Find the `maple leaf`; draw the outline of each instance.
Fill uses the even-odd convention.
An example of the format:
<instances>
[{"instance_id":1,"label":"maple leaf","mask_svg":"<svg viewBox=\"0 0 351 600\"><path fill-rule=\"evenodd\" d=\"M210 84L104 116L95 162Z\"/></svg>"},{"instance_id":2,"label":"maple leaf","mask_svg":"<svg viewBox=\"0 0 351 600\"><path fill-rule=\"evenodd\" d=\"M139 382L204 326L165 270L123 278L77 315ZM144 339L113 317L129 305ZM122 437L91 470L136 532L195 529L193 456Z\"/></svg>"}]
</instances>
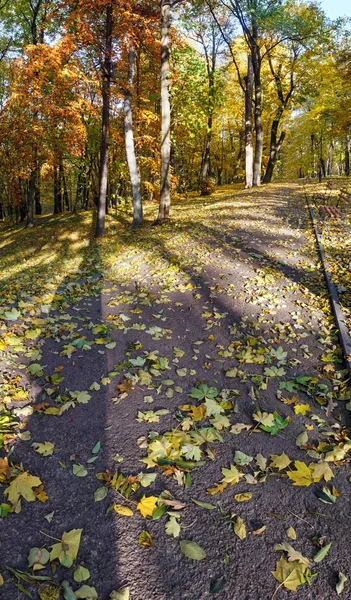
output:
<instances>
[{"instance_id":1,"label":"maple leaf","mask_svg":"<svg viewBox=\"0 0 351 600\"><path fill-rule=\"evenodd\" d=\"M224 476L222 481L230 484L234 484L238 483L243 476L234 465L231 465L230 469L224 468L220 469L223 475Z\"/></svg>"},{"instance_id":2,"label":"maple leaf","mask_svg":"<svg viewBox=\"0 0 351 600\"><path fill-rule=\"evenodd\" d=\"M310 566L310 562L308 558L304 557L300 552L295 550L288 542L282 542L284 543L277 544L273 547L277 551L281 550L287 552L288 556L288 562L292 562L296 561L303 565L308 566L306 567Z\"/></svg>"},{"instance_id":3,"label":"maple leaf","mask_svg":"<svg viewBox=\"0 0 351 600\"><path fill-rule=\"evenodd\" d=\"M254 420L261 424L265 426L270 427L274 426L274 414L270 413L258 411L252 415Z\"/></svg>"},{"instance_id":4,"label":"maple leaf","mask_svg":"<svg viewBox=\"0 0 351 600\"><path fill-rule=\"evenodd\" d=\"M33 443L32 446L35 452L45 457L47 456L51 456L53 454L54 448L54 444L50 442L45 442L43 443Z\"/></svg>"},{"instance_id":5,"label":"maple leaf","mask_svg":"<svg viewBox=\"0 0 351 600\"><path fill-rule=\"evenodd\" d=\"M291 461L287 455L284 452L280 455L270 455L271 460L270 467L275 468L276 468L280 471L286 468L291 462Z\"/></svg>"},{"instance_id":6,"label":"maple leaf","mask_svg":"<svg viewBox=\"0 0 351 600\"><path fill-rule=\"evenodd\" d=\"M207 492L211 495L214 495L218 493L222 494L224 490L227 486L228 484L224 481L220 482L222 483L216 483L213 488L208 488Z\"/></svg>"},{"instance_id":7,"label":"maple leaf","mask_svg":"<svg viewBox=\"0 0 351 600\"><path fill-rule=\"evenodd\" d=\"M279 582L287 589L291 591L296 591L298 586L306 582L307 580L305 575L307 568L296 561L297 562L289 562L282 558L276 563L276 571L271 571L272 574L278 582Z\"/></svg>"},{"instance_id":8,"label":"maple leaf","mask_svg":"<svg viewBox=\"0 0 351 600\"><path fill-rule=\"evenodd\" d=\"M294 409L295 414L298 414L305 415L309 412L311 411L311 407L307 404L295 404Z\"/></svg>"},{"instance_id":9,"label":"maple leaf","mask_svg":"<svg viewBox=\"0 0 351 600\"><path fill-rule=\"evenodd\" d=\"M35 501L36 497L34 492L32 488L39 487L42 483L40 478L29 474L29 472L24 472L17 476L10 484L4 493L12 504L16 504L21 496L29 502Z\"/></svg>"},{"instance_id":10,"label":"maple leaf","mask_svg":"<svg viewBox=\"0 0 351 600\"><path fill-rule=\"evenodd\" d=\"M61 564L69 569L73 562L77 557L81 537L82 529L75 529L68 532L63 532L62 538L60 542L51 546L50 561L58 559Z\"/></svg>"},{"instance_id":11,"label":"maple leaf","mask_svg":"<svg viewBox=\"0 0 351 600\"><path fill-rule=\"evenodd\" d=\"M294 481L293 486L309 486L314 482L312 470L302 461L294 461L295 471L291 471L287 473L289 478Z\"/></svg>"},{"instance_id":12,"label":"maple leaf","mask_svg":"<svg viewBox=\"0 0 351 600\"><path fill-rule=\"evenodd\" d=\"M152 496L147 497L144 495L139 502L137 506L137 508L140 512L144 518L151 517L157 508L157 505L158 497Z\"/></svg>"},{"instance_id":13,"label":"maple leaf","mask_svg":"<svg viewBox=\"0 0 351 600\"><path fill-rule=\"evenodd\" d=\"M311 469L312 473L313 480L318 483L323 477L326 482L331 480L334 476L334 474L332 470L327 462L323 461L324 462L316 463L310 463L309 468Z\"/></svg>"}]
</instances>

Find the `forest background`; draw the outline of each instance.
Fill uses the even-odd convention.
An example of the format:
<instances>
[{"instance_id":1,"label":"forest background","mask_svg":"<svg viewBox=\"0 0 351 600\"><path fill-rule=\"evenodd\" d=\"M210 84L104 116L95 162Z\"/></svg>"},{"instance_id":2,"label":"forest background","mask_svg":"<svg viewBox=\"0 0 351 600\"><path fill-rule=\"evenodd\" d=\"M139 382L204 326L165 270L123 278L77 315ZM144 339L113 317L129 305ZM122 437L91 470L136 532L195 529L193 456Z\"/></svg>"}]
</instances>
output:
<instances>
[{"instance_id":1,"label":"forest background","mask_svg":"<svg viewBox=\"0 0 351 600\"><path fill-rule=\"evenodd\" d=\"M103 235L106 210L133 205L133 225L141 224L143 216L142 202L159 202L158 222L169 217L171 194L187 194L199 190L203 196L212 193L215 185L244 182L247 188L277 179L350 175L351 44L347 18L329 19L319 3L289 0L162 0L161 5L153 0L127 2L116 0L18 0L11 2L4 0L0 8L1 31L0 60L0 217L33 224L35 217L45 212L59 213L97 207L96 236Z\"/></svg>"}]
</instances>

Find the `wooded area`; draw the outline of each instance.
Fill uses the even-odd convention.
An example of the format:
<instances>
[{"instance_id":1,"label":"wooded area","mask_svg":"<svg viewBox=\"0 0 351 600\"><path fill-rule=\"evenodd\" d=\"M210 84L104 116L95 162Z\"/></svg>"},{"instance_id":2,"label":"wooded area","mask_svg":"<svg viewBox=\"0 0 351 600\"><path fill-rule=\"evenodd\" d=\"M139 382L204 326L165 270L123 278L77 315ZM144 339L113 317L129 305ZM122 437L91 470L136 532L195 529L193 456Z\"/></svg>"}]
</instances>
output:
<instances>
[{"instance_id":1,"label":"wooded area","mask_svg":"<svg viewBox=\"0 0 351 600\"><path fill-rule=\"evenodd\" d=\"M317 2L289 0L0 0L0 600L243 600L328 600L351 597L351 549L349 540L351 369L351 193L350 170L351 124L351 43L349 18L330 20Z\"/></svg>"},{"instance_id":2,"label":"wooded area","mask_svg":"<svg viewBox=\"0 0 351 600\"><path fill-rule=\"evenodd\" d=\"M207 195L218 185L245 181L246 188L271 182L273 177L290 178L311 176L350 175L350 78L351 52L348 28L343 21L331 22L315 3L289 0L163 1L160 7L153 1L134 2L29 0L4 1L0 14L2 25L0 75L1 139L1 183L0 218L25 221L29 227L36 215L53 210L55 214L97 207L96 237L103 233L105 212L133 199L133 225L142 223L142 202L159 201L159 222L168 217L171 195L198 190Z\"/></svg>"}]
</instances>

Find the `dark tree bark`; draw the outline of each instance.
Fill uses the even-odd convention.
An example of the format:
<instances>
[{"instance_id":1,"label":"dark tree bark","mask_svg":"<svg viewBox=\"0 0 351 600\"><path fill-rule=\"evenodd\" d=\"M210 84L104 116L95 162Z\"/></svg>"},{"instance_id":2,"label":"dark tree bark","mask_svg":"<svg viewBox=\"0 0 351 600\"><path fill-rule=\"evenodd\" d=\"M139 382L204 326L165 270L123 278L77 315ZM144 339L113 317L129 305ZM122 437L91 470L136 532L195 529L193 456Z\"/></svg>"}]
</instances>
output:
<instances>
[{"instance_id":1,"label":"dark tree bark","mask_svg":"<svg viewBox=\"0 0 351 600\"><path fill-rule=\"evenodd\" d=\"M37 165L36 170L36 175L35 196L35 215L41 215L42 213L41 197L40 188L40 167L41 166Z\"/></svg>"},{"instance_id":2,"label":"dark tree bark","mask_svg":"<svg viewBox=\"0 0 351 600\"><path fill-rule=\"evenodd\" d=\"M274 170L279 152L286 136L285 132L281 132L278 140L278 133L280 122L292 96L295 86L293 69L297 56L295 55L292 66L292 70L290 74L290 84L287 93L284 95L282 83L282 64L279 65L277 70L274 69L273 61L268 57L270 69L275 81L277 95L279 103L278 108L272 122L271 128L270 145L270 152L269 159L263 181L265 183L270 183L272 179Z\"/></svg>"},{"instance_id":3,"label":"dark tree bark","mask_svg":"<svg viewBox=\"0 0 351 600\"><path fill-rule=\"evenodd\" d=\"M31 172L28 184L27 201L27 213L26 228L33 227L34 225L33 215L34 209L35 196L36 178L37 174L35 169L31 171Z\"/></svg>"},{"instance_id":4,"label":"dark tree bark","mask_svg":"<svg viewBox=\"0 0 351 600\"><path fill-rule=\"evenodd\" d=\"M109 147L110 111L110 95L112 71L112 38L113 18L112 3L106 7L106 19L105 24L106 30L106 38L104 54L104 60L102 72L102 99L103 103L102 112L102 129L100 159L99 184L99 191L97 213L95 235L96 239L104 234L106 209L107 189L108 177Z\"/></svg>"}]
</instances>

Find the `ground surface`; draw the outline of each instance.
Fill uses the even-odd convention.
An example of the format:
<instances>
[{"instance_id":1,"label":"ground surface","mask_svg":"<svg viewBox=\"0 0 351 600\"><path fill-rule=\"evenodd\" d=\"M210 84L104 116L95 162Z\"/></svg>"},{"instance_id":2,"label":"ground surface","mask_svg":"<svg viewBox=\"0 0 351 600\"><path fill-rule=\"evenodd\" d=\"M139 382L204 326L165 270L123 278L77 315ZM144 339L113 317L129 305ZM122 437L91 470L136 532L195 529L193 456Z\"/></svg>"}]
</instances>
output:
<instances>
[{"instance_id":1,"label":"ground surface","mask_svg":"<svg viewBox=\"0 0 351 600\"><path fill-rule=\"evenodd\" d=\"M338 343L305 205L298 185L269 185L252 193L225 187L208 199L179 200L173 208L173 220L162 227L150 227L151 218L139 232L129 231L127 216L110 215L106 238L98 244L90 242L91 214L42 219L35 230L7 229L0 234L0 309L2 384L2 411L0 423L4 436L0 462L1 499L0 572L4 580L0 597L9 600L28 597L45 600L85 598L148 600L261 600L290 598L322 600L337 598L338 573L351 574L349 451L345 403L349 402ZM323 560L312 561L319 549L332 544ZM272 576L279 560L285 576ZM342 595L351 598L351 585L347 581ZM43 583L31 576L51 578ZM196 560L185 556L195 550ZM298 583L297 595L289 589Z\"/></svg>"}]
</instances>

